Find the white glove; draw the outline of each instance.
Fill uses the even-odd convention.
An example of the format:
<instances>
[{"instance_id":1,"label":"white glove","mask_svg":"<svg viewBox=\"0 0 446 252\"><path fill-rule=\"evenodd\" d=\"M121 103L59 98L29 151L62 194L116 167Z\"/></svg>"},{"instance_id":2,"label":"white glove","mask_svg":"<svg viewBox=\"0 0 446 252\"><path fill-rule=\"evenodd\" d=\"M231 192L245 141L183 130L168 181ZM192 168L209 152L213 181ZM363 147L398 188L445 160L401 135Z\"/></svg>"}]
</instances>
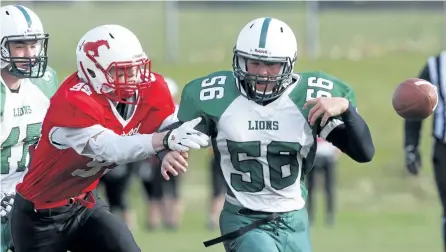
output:
<instances>
[{"instance_id":1,"label":"white glove","mask_svg":"<svg viewBox=\"0 0 446 252\"><path fill-rule=\"evenodd\" d=\"M3 192L0 196L1 196L0 205L0 215L2 218L6 216L11 212L14 201L14 194L3 194Z\"/></svg>"},{"instance_id":2,"label":"white glove","mask_svg":"<svg viewBox=\"0 0 446 252\"><path fill-rule=\"evenodd\" d=\"M182 151L187 151L191 148L192 149L199 149L202 147L207 147L209 144L209 136L198 131L194 129L202 120L201 116L190 121L185 122L179 127L169 132L164 139L163 143L164 147L171 150Z\"/></svg>"}]
</instances>

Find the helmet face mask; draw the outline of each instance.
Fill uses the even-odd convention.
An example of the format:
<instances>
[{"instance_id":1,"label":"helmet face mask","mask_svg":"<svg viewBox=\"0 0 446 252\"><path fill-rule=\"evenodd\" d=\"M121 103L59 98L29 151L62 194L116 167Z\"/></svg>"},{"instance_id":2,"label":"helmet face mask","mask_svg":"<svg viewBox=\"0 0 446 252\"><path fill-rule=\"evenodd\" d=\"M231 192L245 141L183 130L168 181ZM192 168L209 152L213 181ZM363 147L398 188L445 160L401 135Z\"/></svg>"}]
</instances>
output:
<instances>
[{"instance_id":1,"label":"helmet face mask","mask_svg":"<svg viewBox=\"0 0 446 252\"><path fill-rule=\"evenodd\" d=\"M240 90L241 94L254 101L259 104L273 100L279 97L292 82L292 74L297 55L297 43L293 32L286 24L279 20L271 18L259 18L250 22L243 28L238 37L236 45L233 52L233 71L237 82L237 86Z\"/></svg>"},{"instance_id":2,"label":"helmet face mask","mask_svg":"<svg viewBox=\"0 0 446 252\"><path fill-rule=\"evenodd\" d=\"M151 62L143 51L141 44L135 35L127 29L118 25L104 25L92 29L83 36L78 44L76 53L77 57L78 72L78 76L87 83L91 85L97 93L105 96L111 100L122 103L135 104L140 102L139 95L143 89L148 88L152 81L151 68Z\"/></svg>"},{"instance_id":3,"label":"helmet face mask","mask_svg":"<svg viewBox=\"0 0 446 252\"><path fill-rule=\"evenodd\" d=\"M36 14L25 7L18 5L8 5L1 8L0 15L1 21L0 53L1 59L0 63L1 69L18 78L40 78L44 76L48 62L48 57L47 53L48 47L49 35L43 32L42 23Z\"/></svg>"},{"instance_id":4,"label":"helmet face mask","mask_svg":"<svg viewBox=\"0 0 446 252\"><path fill-rule=\"evenodd\" d=\"M239 88L243 88L242 94L246 95L250 99L258 103L266 102L275 99L283 93L285 89L291 82L292 67L293 63L291 58L276 58L278 59L256 57L234 50L233 64L234 74L240 81ZM249 68L258 64L260 69L268 69L265 75Z\"/></svg>"},{"instance_id":5,"label":"helmet face mask","mask_svg":"<svg viewBox=\"0 0 446 252\"><path fill-rule=\"evenodd\" d=\"M108 73L107 78L107 82L103 84L103 88L108 89L113 89L113 92L104 92L103 94L112 100L116 100L122 103L132 103L138 101L133 101L127 100L136 94L137 92L147 88L151 84L150 77L146 75L149 73L151 68L151 64L150 60L146 58L141 59L136 61L130 62L113 62L106 71Z\"/></svg>"}]
</instances>

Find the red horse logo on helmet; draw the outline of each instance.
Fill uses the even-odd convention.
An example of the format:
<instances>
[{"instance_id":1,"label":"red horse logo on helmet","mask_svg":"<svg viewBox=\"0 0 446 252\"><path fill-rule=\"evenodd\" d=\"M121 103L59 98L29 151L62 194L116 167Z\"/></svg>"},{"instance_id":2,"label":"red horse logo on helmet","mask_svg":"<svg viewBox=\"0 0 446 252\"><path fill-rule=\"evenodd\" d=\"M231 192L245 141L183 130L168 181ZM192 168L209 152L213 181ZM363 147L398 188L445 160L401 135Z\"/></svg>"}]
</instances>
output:
<instances>
[{"instance_id":1,"label":"red horse logo on helmet","mask_svg":"<svg viewBox=\"0 0 446 252\"><path fill-rule=\"evenodd\" d=\"M89 56L93 57L97 57L99 56L99 52L98 51L100 46L106 46L108 50L110 48L109 44L107 40L99 40L94 42L89 42L83 43L83 49L85 53Z\"/></svg>"}]
</instances>

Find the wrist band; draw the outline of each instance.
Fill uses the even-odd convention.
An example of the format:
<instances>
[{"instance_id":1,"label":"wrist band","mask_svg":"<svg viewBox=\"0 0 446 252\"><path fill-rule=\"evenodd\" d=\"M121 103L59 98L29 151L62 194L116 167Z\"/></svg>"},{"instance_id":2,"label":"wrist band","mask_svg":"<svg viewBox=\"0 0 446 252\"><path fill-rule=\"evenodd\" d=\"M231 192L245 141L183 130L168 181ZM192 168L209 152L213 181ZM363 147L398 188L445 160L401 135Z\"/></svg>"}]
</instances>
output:
<instances>
[{"instance_id":1,"label":"wrist band","mask_svg":"<svg viewBox=\"0 0 446 252\"><path fill-rule=\"evenodd\" d=\"M172 132L172 130L168 131L168 132L163 139L163 145L165 149L170 149L168 143L169 138Z\"/></svg>"}]
</instances>

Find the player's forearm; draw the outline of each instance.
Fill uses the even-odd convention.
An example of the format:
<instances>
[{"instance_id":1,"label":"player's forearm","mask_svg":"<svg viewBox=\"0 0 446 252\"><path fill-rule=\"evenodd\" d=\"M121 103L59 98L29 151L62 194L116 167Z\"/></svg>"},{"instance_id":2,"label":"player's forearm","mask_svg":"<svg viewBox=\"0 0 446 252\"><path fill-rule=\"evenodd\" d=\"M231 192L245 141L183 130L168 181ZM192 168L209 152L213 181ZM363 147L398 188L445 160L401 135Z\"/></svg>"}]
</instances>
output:
<instances>
[{"instance_id":1,"label":"player's forearm","mask_svg":"<svg viewBox=\"0 0 446 252\"><path fill-rule=\"evenodd\" d=\"M327 140L337 147L343 152L345 153L354 160L362 163L371 161L374 155L375 150L370 131L368 126L361 116L357 112L355 108L350 104L348 110L341 115L343 122L345 123L337 127L327 136Z\"/></svg>"},{"instance_id":2,"label":"player's forearm","mask_svg":"<svg viewBox=\"0 0 446 252\"><path fill-rule=\"evenodd\" d=\"M418 147L419 143L420 134L422 126L422 121L420 120L405 120L404 125L404 137L405 139L404 143L404 147L412 145L410 146Z\"/></svg>"},{"instance_id":3,"label":"player's forearm","mask_svg":"<svg viewBox=\"0 0 446 252\"><path fill-rule=\"evenodd\" d=\"M94 159L121 164L144 159L153 155L158 151L164 149L163 143L163 139L166 133L156 133L148 135L142 135L122 136L115 133L114 132L99 125L94 125L87 128L70 128L56 127L51 130L50 137L52 143L56 148L63 149L72 148L79 154Z\"/></svg>"},{"instance_id":4,"label":"player's forearm","mask_svg":"<svg viewBox=\"0 0 446 252\"><path fill-rule=\"evenodd\" d=\"M164 130L168 131L171 130L175 129L179 127L184 123L180 121L178 121L174 123L165 127ZM162 161L164 157L170 150L168 149L164 149L162 150L156 152L158 153L155 154L158 159Z\"/></svg>"},{"instance_id":5,"label":"player's forearm","mask_svg":"<svg viewBox=\"0 0 446 252\"><path fill-rule=\"evenodd\" d=\"M83 152L86 154L94 155L95 158L118 164L123 164L146 159L154 155L155 153L164 149L163 143L163 139L167 132L160 133L135 135L131 136L121 136L109 131L105 131L98 135L97 137L90 139L88 145Z\"/></svg>"}]
</instances>

